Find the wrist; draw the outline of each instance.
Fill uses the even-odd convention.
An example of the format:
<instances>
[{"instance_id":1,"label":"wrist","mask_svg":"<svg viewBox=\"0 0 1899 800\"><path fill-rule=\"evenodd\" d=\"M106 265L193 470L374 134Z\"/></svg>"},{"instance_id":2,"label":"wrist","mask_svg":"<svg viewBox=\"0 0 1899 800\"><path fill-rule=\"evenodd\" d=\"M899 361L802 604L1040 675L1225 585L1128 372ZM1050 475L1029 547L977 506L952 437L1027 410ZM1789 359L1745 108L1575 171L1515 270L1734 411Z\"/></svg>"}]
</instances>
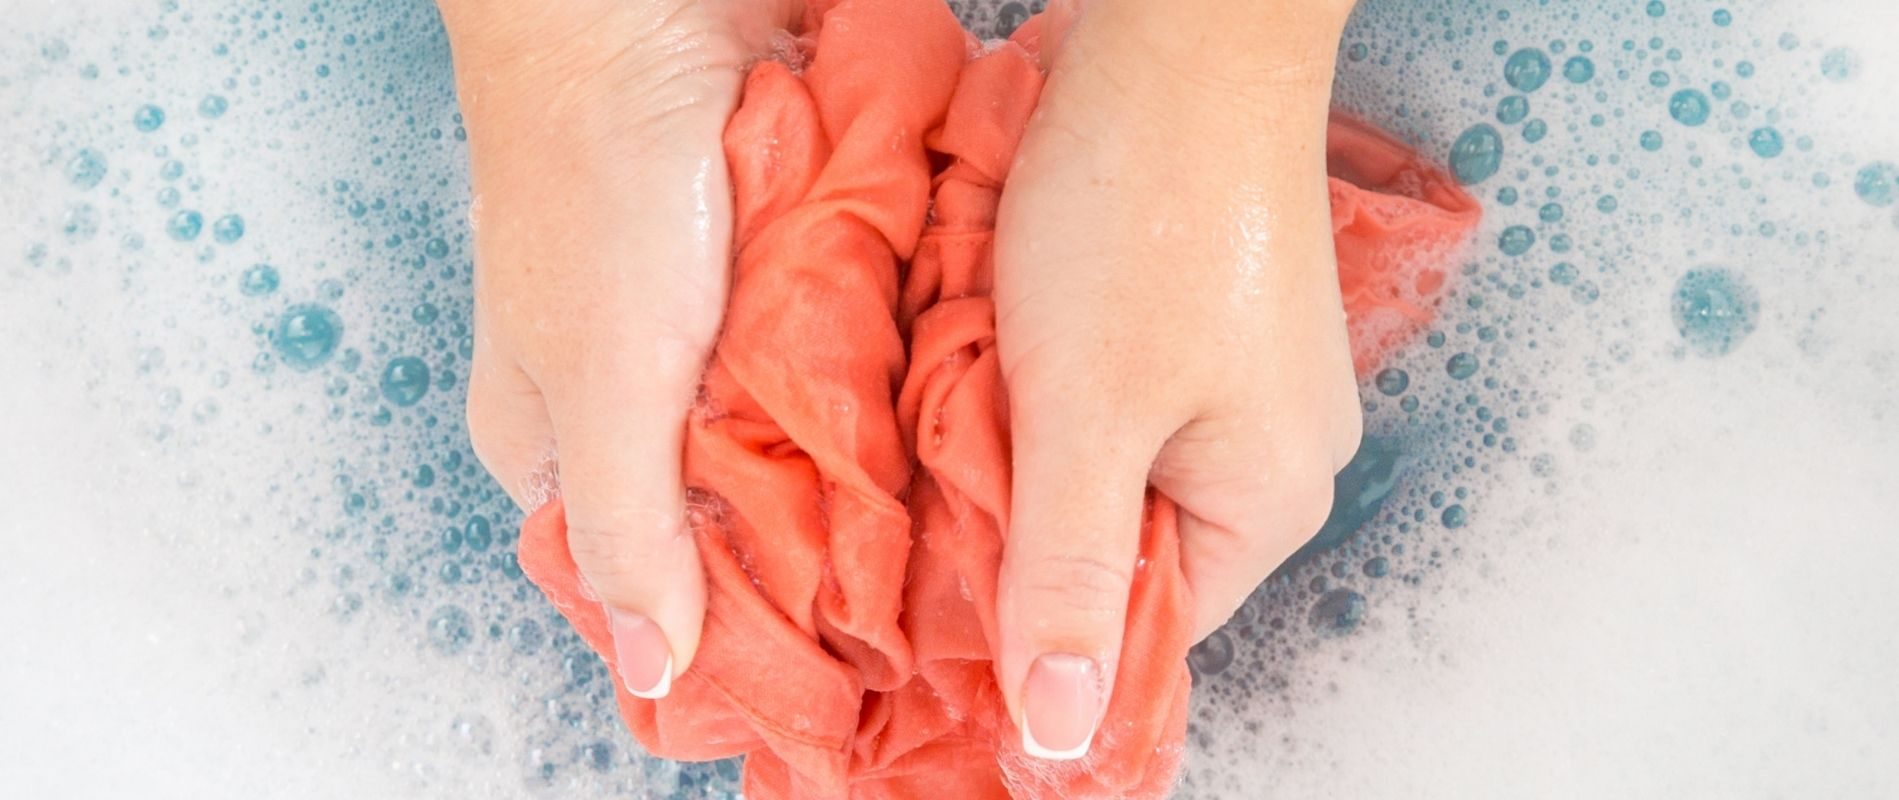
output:
<instances>
[{"instance_id":1,"label":"wrist","mask_svg":"<svg viewBox=\"0 0 1899 800\"><path fill-rule=\"evenodd\" d=\"M1323 152L1338 43L1352 0L1182 0L1164 5L1140 0L1084 0L1070 32L1057 45L1043 104L1047 114L1073 130L1091 132L1100 154L1117 153L1133 164L1155 152L1170 152L1169 163L1182 166L1202 161L1254 167L1271 163L1273 171L1301 180L1323 175Z\"/></svg>"},{"instance_id":2,"label":"wrist","mask_svg":"<svg viewBox=\"0 0 1899 800\"><path fill-rule=\"evenodd\" d=\"M1330 85L1340 36L1356 0L1179 0L1163 4L1145 0L1082 0L1077 33L1105 58L1095 68L1136 70L1146 66L1148 72L1189 74L1212 80L1260 84Z\"/></svg>"},{"instance_id":3,"label":"wrist","mask_svg":"<svg viewBox=\"0 0 1899 800\"><path fill-rule=\"evenodd\" d=\"M456 71L506 72L524 79L545 74L557 80L579 73L605 71L626 61L689 60L741 66L768 50L777 31L796 28L803 0L568 0L519 3L512 0L436 0L452 48Z\"/></svg>"}]
</instances>

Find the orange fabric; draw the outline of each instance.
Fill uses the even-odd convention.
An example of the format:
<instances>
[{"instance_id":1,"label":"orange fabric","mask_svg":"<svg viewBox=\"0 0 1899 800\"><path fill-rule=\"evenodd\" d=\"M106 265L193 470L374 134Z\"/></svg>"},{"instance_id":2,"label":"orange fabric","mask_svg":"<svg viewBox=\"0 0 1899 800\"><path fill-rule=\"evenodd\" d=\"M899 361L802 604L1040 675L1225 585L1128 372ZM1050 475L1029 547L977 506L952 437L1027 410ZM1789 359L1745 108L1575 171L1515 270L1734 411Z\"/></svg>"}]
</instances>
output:
<instances>
[{"instance_id":1,"label":"orange fabric","mask_svg":"<svg viewBox=\"0 0 1899 800\"><path fill-rule=\"evenodd\" d=\"M801 75L777 61L755 66L724 138L736 195L735 277L725 325L689 423L685 458L689 517L709 580L708 612L697 660L659 702L616 692L624 718L643 746L661 757L701 761L745 754L748 798L983 798L1160 797L1171 787L1182 754L1188 698L1189 595L1180 571L1174 507L1158 495L1148 505L1124 649L1109 708L1088 758L1059 764L1026 757L992 675L996 581L1009 497L1010 455L1007 408L993 332L991 239L997 198L1041 86L1032 21L1009 42L981 50L938 0L812 2L796 61L810 61ZM1445 282L1444 260L1477 223L1478 206L1435 168L1368 126L1335 117L1328 156L1341 277L1359 367L1364 370L1419 323ZM566 545L563 507L557 498L525 521L519 564L611 668L613 651L604 612L583 588Z\"/></svg>"}]
</instances>

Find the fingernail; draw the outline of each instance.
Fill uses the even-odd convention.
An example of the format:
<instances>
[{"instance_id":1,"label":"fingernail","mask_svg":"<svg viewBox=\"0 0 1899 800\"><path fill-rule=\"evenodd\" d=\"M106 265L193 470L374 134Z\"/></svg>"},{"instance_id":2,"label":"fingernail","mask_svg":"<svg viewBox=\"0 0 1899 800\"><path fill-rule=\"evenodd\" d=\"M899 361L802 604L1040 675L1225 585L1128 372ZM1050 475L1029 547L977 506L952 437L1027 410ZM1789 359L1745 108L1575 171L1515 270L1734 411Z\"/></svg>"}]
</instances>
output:
<instances>
[{"instance_id":1,"label":"fingernail","mask_svg":"<svg viewBox=\"0 0 1899 800\"><path fill-rule=\"evenodd\" d=\"M1073 760L1087 754L1101 716L1103 697L1100 673L1094 661L1078 655L1056 653L1042 655L1032 665L1025 683L1023 697L1023 748L1030 756L1050 760Z\"/></svg>"},{"instance_id":2,"label":"fingernail","mask_svg":"<svg viewBox=\"0 0 1899 800\"><path fill-rule=\"evenodd\" d=\"M665 697L669 693L672 680L673 660L668 642L660 628L644 615L608 609L608 614L619 678L628 691L637 697L654 700Z\"/></svg>"}]
</instances>

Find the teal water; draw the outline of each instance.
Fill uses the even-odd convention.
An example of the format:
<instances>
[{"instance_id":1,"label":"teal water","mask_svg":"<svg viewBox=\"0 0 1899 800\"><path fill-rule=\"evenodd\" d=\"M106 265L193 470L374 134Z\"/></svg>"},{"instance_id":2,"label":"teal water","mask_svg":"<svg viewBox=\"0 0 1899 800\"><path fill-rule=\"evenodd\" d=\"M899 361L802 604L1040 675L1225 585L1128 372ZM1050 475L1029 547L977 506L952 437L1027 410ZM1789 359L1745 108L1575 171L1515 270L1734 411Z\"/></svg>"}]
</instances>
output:
<instances>
[{"instance_id":1,"label":"teal water","mask_svg":"<svg viewBox=\"0 0 1899 800\"><path fill-rule=\"evenodd\" d=\"M473 344L465 142L435 11L418 0L140 4L116 25L51 24L1 48L9 140L0 173L34 189L0 250L0 292L90 323L45 356L87 371L141 447L178 466L181 495L252 498L265 530L227 537L225 549L259 554L258 585L233 591L262 605L293 595L339 636L393 631L374 658L425 665L438 687L475 687L502 700L487 705L447 690L390 695L356 723L406 740L459 742L401 757L432 768L417 793L431 797L506 773L490 796L730 797L737 789L735 764L675 765L641 755L619 724L604 670L522 577L511 552L519 514L469 451L460 411ZM1446 162L1489 215L1428 332L1360 387L1368 437L1338 479L1328 523L1217 635L1194 649L1196 755L1182 794L1232 797L1265 764L1296 763L1300 732L1274 727L1290 710L1321 702L1336 661L1395 629L1428 639L1434 596L1511 536L1534 536L1536 524L1492 511L1511 492L1560 492L1616 440L1616 391L1691 369L1698 380L1827 358L1830 299L1802 291L1813 270L1870 270L1899 225L1899 138L1865 144L1825 104L1892 80L1869 55L1811 32L1764 26L1749 10L1692 2L1478 4L1365 0L1340 47L1339 102ZM314 697L374 661L348 650L313 657L317 679L272 690ZM1019 2L959 6L971 24L1006 31L1029 15ZM189 469L225 451L244 458L245 469ZM373 764L401 745L373 740L352 764Z\"/></svg>"}]
</instances>

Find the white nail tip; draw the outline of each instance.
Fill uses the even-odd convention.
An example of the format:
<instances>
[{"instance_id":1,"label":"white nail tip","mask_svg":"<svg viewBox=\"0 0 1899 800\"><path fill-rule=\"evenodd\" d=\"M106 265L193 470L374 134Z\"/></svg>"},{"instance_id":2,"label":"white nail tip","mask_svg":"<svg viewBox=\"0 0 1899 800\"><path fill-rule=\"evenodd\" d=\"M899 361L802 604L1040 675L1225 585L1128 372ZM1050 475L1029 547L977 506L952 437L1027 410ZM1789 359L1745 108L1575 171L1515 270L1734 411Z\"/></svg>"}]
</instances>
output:
<instances>
[{"instance_id":1,"label":"white nail tip","mask_svg":"<svg viewBox=\"0 0 1899 800\"><path fill-rule=\"evenodd\" d=\"M673 658L669 655L662 675L658 683L648 690L642 691L624 683L628 692L638 698L650 700L657 700L666 697L669 693L673 678Z\"/></svg>"},{"instance_id":2,"label":"white nail tip","mask_svg":"<svg viewBox=\"0 0 1899 800\"><path fill-rule=\"evenodd\" d=\"M1025 752L1035 758L1054 761L1070 761L1079 759L1087 755L1096 731L1092 729L1082 743L1072 749L1059 751L1050 749L1037 742L1025 723L1022 727L1023 740L1022 745Z\"/></svg>"}]
</instances>

